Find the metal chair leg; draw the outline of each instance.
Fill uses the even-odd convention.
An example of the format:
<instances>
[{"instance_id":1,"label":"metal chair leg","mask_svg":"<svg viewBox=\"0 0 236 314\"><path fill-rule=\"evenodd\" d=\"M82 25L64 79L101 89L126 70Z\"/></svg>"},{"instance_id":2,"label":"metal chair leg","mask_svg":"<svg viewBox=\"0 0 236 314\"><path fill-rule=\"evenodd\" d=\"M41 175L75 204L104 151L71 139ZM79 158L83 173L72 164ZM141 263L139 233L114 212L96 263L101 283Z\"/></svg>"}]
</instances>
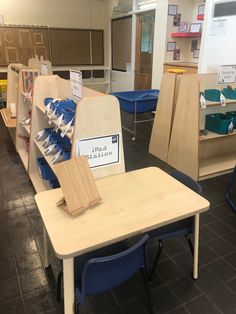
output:
<instances>
[{"instance_id":1,"label":"metal chair leg","mask_svg":"<svg viewBox=\"0 0 236 314\"><path fill-rule=\"evenodd\" d=\"M155 258L153 265L148 276L148 281L152 281L152 278L154 274L158 261L161 255L163 249L163 245L162 240L159 240L159 246L156 257Z\"/></svg>"},{"instance_id":2,"label":"metal chair leg","mask_svg":"<svg viewBox=\"0 0 236 314\"><path fill-rule=\"evenodd\" d=\"M74 306L74 312L75 314L79 314L79 301L78 303L75 299Z\"/></svg>"},{"instance_id":3,"label":"metal chair leg","mask_svg":"<svg viewBox=\"0 0 236 314\"><path fill-rule=\"evenodd\" d=\"M151 314L155 313L153 311L153 307L151 297L149 286L149 283L147 279L147 274L143 271L145 270L141 269L141 274L142 272L145 287L146 297L147 297L148 307L150 314Z\"/></svg>"},{"instance_id":4,"label":"metal chair leg","mask_svg":"<svg viewBox=\"0 0 236 314\"><path fill-rule=\"evenodd\" d=\"M57 278L57 286L56 290L57 288L56 294L57 292L57 301L60 302L61 300L61 285L63 274L63 270L61 270L58 275Z\"/></svg>"},{"instance_id":5,"label":"metal chair leg","mask_svg":"<svg viewBox=\"0 0 236 314\"><path fill-rule=\"evenodd\" d=\"M191 240L188 234L184 236L186 237L185 238L187 241L189 246L192 256L194 256L194 248Z\"/></svg>"}]
</instances>

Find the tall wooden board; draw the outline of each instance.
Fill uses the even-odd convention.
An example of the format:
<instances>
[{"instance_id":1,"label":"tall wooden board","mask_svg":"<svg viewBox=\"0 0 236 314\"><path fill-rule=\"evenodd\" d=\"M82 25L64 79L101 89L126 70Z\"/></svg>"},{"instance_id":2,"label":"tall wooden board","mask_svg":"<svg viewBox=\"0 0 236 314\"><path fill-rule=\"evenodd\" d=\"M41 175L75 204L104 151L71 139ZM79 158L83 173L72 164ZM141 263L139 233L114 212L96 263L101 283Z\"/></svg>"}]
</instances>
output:
<instances>
[{"instance_id":1,"label":"tall wooden board","mask_svg":"<svg viewBox=\"0 0 236 314\"><path fill-rule=\"evenodd\" d=\"M196 76L190 75L183 75L180 82L179 91L175 114L173 124L168 156L168 164L192 177L197 180L198 178L199 140L199 82Z\"/></svg>"},{"instance_id":2,"label":"tall wooden board","mask_svg":"<svg viewBox=\"0 0 236 314\"><path fill-rule=\"evenodd\" d=\"M158 110L156 113L153 126L149 148L149 152L163 161L167 161L168 152L171 133L172 123L174 110L173 109L175 90L176 75L171 73L165 73L162 80L160 92L158 100Z\"/></svg>"}]
</instances>

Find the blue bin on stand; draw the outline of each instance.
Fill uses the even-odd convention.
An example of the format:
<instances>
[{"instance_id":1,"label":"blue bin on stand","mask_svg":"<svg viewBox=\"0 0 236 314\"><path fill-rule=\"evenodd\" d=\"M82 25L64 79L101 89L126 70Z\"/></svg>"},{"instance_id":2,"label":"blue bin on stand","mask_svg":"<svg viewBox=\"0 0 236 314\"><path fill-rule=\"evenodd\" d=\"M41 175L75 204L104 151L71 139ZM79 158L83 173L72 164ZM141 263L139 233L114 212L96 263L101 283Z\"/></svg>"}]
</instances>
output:
<instances>
[{"instance_id":1,"label":"blue bin on stand","mask_svg":"<svg viewBox=\"0 0 236 314\"><path fill-rule=\"evenodd\" d=\"M153 118L149 119L137 119L137 114L142 114L156 110L157 102L158 100L159 90L155 89L150 89L152 90L140 90L120 92L114 92L110 94L118 98L120 106L120 108L122 111L134 114L133 128L132 130L122 125L123 129L124 129L133 134L132 140L136 140L136 124L139 123L151 121L155 120Z\"/></svg>"},{"instance_id":2,"label":"blue bin on stand","mask_svg":"<svg viewBox=\"0 0 236 314\"><path fill-rule=\"evenodd\" d=\"M135 101L136 103L136 113L142 113L152 111L156 109L157 102L159 93L159 90L155 89L150 89L152 90L138 90L134 91L118 92L111 93L112 95L117 97L119 101L121 110L131 113L135 113Z\"/></svg>"}]
</instances>

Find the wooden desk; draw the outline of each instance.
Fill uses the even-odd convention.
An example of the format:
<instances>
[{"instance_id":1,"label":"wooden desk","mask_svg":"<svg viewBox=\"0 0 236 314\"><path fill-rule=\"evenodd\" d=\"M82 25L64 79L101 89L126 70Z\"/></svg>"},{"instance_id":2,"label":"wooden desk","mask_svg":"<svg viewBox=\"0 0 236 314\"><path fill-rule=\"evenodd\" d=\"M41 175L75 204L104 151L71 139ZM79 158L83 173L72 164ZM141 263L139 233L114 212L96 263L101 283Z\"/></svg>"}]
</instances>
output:
<instances>
[{"instance_id":1,"label":"wooden desk","mask_svg":"<svg viewBox=\"0 0 236 314\"><path fill-rule=\"evenodd\" d=\"M47 232L57 256L63 259L64 275L64 292L65 314L73 314L74 290L74 272L73 257L138 234L144 234L148 231L190 216L195 215L194 258L194 278L198 277L198 253L199 231L199 214L209 208L209 202L158 168L151 167L143 169L104 178L96 180L98 190L103 200L101 204L94 208L88 210L76 218L71 217L65 212L57 207L56 203L63 193L59 189L38 193L35 198ZM45 246L45 262L47 267L47 254Z\"/></svg>"}]
</instances>

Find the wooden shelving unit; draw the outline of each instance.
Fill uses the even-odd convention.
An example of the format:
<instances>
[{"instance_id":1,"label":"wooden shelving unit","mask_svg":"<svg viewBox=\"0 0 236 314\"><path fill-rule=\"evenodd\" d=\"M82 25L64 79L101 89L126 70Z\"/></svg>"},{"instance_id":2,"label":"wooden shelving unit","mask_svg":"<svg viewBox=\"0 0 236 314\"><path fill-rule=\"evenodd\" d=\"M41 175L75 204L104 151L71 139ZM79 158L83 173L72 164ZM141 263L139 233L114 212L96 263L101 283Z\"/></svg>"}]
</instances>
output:
<instances>
[{"instance_id":1,"label":"wooden shelving unit","mask_svg":"<svg viewBox=\"0 0 236 314\"><path fill-rule=\"evenodd\" d=\"M29 91L25 90L27 89L26 84L27 76L31 76L33 80L29 83L31 83L33 89L34 80L39 74L38 69L32 69L26 68L28 69L22 69L19 75L19 83L18 102L17 109L16 132L16 148L18 152L26 171L28 171L29 153L29 141L30 137L31 123L27 125L22 124L23 119L31 119L32 104L32 100L33 90L31 91L32 95L29 94Z\"/></svg>"},{"instance_id":2,"label":"wooden shelving unit","mask_svg":"<svg viewBox=\"0 0 236 314\"><path fill-rule=\"evenodd\" d=\"M37 162L37 157L43 156L53 171L55 170L51 162L53 155L45 156L42 146L42 142L36 142L35 140L37 133L45 128L52 127L54 124L49 125L49 120L45 113L44 99L48 97L63 99L66 98L72 98L77 104L73 133L67 133L66 135L70 140L72 145L71 152L71 156L78 156L78 141L84 139L116 134L120 134L119 149L119 163L116 163L102 167L92 168L92 172L96 178L117 174L125 171L124 166L123 146L119 104L118 100L114 96L106 95L91 89L83 87L83 99L77 101L71 94L70 82L55 75L53 76L40 76L35 80L34 89L34 93L32 109L32 120L30 138L29 173L30 178L35 188L36 192L38 192L50 189L49 183L41 178L39 174ZM63 130L65 126L60 129Z\"/></svg>"},{"instance_id":3,"label":"wooden shelving unit","mask_svg":"<svg viewBox=\"0 0 236 314\"><path fill-rule=\"evenodd\" d=\"M206 89L210 89L215 88L219 90L227 86L217 85L217 74L200 74L198 75L182 75L178 90L178 96L174 118L167 160L168 164L186 173L197 180L201 180L226 173L232 170L236 163L236 130L231 134L222 135L208 131L208 134L199 136L199 131L205 127L205 115L217 112L223 113L236 110L236 101L226 100L226 106L222 107L219 103L208 102L207 108L201 110L199 102L199 94Z\"/></svg>"},{"instance_id":4,"label":"wooden shelving unit","mask_svg":"<svg viewBox=\"0 0 236 314\"><path fill-rule=\"evenodd\" d=\"M7 104L6 108L1 110L1 114L5 125L7 127L13 142L16 146L16 118L11 116L11 104L14 103L17 109L18 101L19 79L20 75L20 71L26 67L22 64L18 63L16 64L9 64L7 71L7 78L8 82L7 91Z\"/></svg>"}]
</instances>

